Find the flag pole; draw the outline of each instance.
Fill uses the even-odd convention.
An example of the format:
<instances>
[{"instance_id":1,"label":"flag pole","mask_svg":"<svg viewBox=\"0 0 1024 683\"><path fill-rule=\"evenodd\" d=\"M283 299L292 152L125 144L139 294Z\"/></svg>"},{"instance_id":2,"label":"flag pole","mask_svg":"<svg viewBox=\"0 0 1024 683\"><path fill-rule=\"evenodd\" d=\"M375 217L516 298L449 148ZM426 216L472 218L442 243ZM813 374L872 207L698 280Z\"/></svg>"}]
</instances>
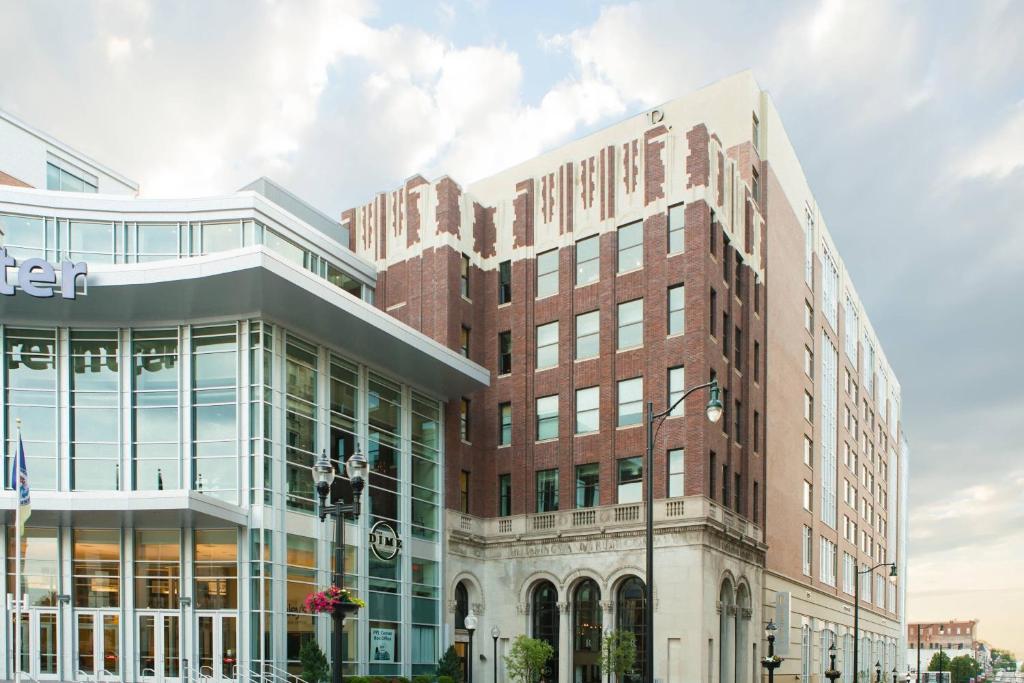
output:
<instances>
[{"instance_id":1,"label":"flag pole","mask_svg":"<svg viewBox=\"0 0 1024 683\"><path fill-rule=\"evenodd\" d=\"M16 552L16 565L14 593L15 611L14 676L15 683L19 683L20 679L21 659L21 575L22 571L21 562L21 553L22 529L19 476L19 462L21 443L21 418L16 418L18 437L18 447L19 451L12 459L12 485L19 499L16 511L15 540Z\"/></svg>"}]
</instances>

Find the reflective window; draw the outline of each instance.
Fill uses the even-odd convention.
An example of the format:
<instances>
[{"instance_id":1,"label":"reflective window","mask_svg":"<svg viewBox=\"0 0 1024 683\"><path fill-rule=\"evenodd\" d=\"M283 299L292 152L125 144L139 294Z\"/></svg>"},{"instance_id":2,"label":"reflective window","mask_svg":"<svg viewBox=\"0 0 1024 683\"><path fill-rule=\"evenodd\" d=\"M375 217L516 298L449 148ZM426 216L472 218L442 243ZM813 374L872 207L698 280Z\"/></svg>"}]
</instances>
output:
<instances>
[{"instance_id":1,"label":"reflective window","mask_svg":"<svg viewBox=\"0 0 1024 683\"><path fill-rule=\"evenodd\" d=\"M685 495L685 458L683 449L673 449L668 452L668 497L677 497Z\"/></svg>"},{"instance_id":2,"label":"reflective window","mask_svg":"<svg viewBox=\"0 0 1024 683\"><path fill-rule=\"evenodd\" d=\"M616 598L616 604L617 629L634 633L637 652L644 652L645 644L645 614L646 596L644 583L638 577L629 577L619 586ZM642 657L637 657L632 671L623 676L623 683L638 683L644 680L644 663Z\"/></svg>"},{"instance_id":3,"label":"reflective window","mask_svg":"<svg viewBox=\"0 0 1024 683\"><path fill-rule=\"evenodd\" d=\"M119 490L121 481L120 464L119 365L118 331L72 331L70 335L71 383L72 489L77 490Z\"/></svg>"},{"instance_id":4,"label":"reflective window","mask_svg":"<svg viewBox=\"0 0 1024 683\"><path fill-rule=\"evenodd\" d=\"M543 581L534 588L531 603L531 614L532 638L546 642L554 651L553 655L544 666L541 678L548 683L558 683L559 641L559 628L560 609L558 603L558 593L554 585L547 581Z\"/></svg>"},{"instance_id":5,"label":"reflective window","mask_svg":"<svg viewBox=\"0 0 1024 683\"><path fill-rule=\"evenodd\" d=\"M47 190L73 192L96 193L98 189L95 183L56 165L48 162L46 165L47 175Z\"/></svg>"},{"instance_id":6,"label":"reflective window","mask_svg":"<svg viewBox=\"0 0 1024 683\"><path fill-rule=\"evenodd\" d=\"M668 215L668 252L672 254L684 251L685 245L685 206L682 204L678 204L669 208Z\"/></svg>"},{"instance_id":7,"label":"reflective window","mask_svg":"<svg viewBox=\"0 0 1024 683\"><path fill-rule=\"evenodd\" d=\"M318 359L316 347L289 335L286 344L286 478L288 507L310 511L314 509L314 487L311 468L319 454L317 439L317 376Z\"/></svg>"},{"instance_id":8,"label":"reflective window","mask_svg":"<svg viewBox=\"0 0 1024 683\"><path fill-rule=\"evenodd\" d=\"M536 439L539 441L558 437L558 429L559 407L557 394L552 396L540 397L536 399Z\"/></svg>"},{"instance_id":9,"label":"reflective window","mask_svg":"<svg viewBox=\"0 0 1024 683\"><path fill-rule=\"evenodd\" d=\"M133 380L134 488L138 490L176 489L180 487L179 435L180 423L178 403L179 363L177 329L136 331L133 336L132 348Z\"/></svg>"},{"instance_id":10,"label":"reflective window","mask_svg":"<svg viewBox=\"0 0 1024 683\"><path fill-rule=\"evenodd\" d=\"M6 249L9 255L19 260L30 258L40 258L52 261L56 261L56 243L54 221L40 218L0 214L0 245Z\"/></svg>"},{"instance_id":11,"label":"reflective window","mask_svg":"<svg viewBox=\"0 0 1024 683\"><path fill-rule=\"evenodd\" d=\"M536 336L537 356L536 365L537 369L543 369L558 366L559 344L559 325L558 320L547 324L537 326L536 331Z\"/></svg>"},{"instance_id":12,"label":"reflective window","mask_svg":"<svg viewBox=\"0 0 1024 683\"><path fill-rule=\"evenodd\" d=\"M682 334L685 330L685 292L684 285L681 284L668 288L668 335Z\"/></svg>"},{"instance_id":13,"label":"reflective window","mask_svg":"<svg viewBox=\"0 0 1024 683\"><path fill-rule=\"evenodd\" d=\"M599 278L600 265L599 254L600 248L599 235L593 236L576 242L576 285L578 286L596 282Z\"/></svg>"},{"instance_id":14,"label":"reflective window","mask_svg":"<svg viewBox=\"0 0 1024 683\"><path fill-rule=\"evenodd\" d=\"M617 500L619 504L640 502L643 498L642 469L642 461L640 456L617 460Z\"/></svg>"},{"instance_id":15,"label":"reflective window","mask_svg":"<svg viewBox=\"0 0 1024 683\"><path fill-rule=\"evenodd\" d=\"M623 273L643 266L643 221L637 221L621 227L617 231L618 250L617 273Z\"/></svg>"},{"instance_id":16,"label":"reflective window","mask_svg":"<svg viewBox=\"0 0 1024 683\"><path fill-rule=\"evenodd\" d=\"M510 445L512 438L512 406L510 402L499 403L499 425L500 427L498 445Z\"/></svg>"},{"instance_id":17,"label":"reflective window","mask_svg":"<svg viewBox=\"0 0 1024 683\"><path fill-rule=\"evenodd\" d=\"M599 658L601 650L602 622L602 614L600 589L594 579L586 579L578 584L573 594L572 604L573 614L573 633L574 647L573 658L574 681L581 683L598 683L602 680L599 664Z\"/></svg>"},{"instance_id":18,"label":"reflective window","mask_svg":"<svg viewBox=\"0 0 1024 683\"><path fill-rule=\"evenodd\" d=\"M599 476L599 463L590 463L576 466L575 470L576 508L588 508L600 505Z\"/></svg>"},{"instance_id":19,"label":"reflective window","mask_svg":"<svg viewBox=\"0 0 1024 683\"><path fill-rule=\"evenodd\" d=\"M5 481L11 470L11 456L16 453L18 434L16 428L17 420L22 419L22 438L24 442L27 468L31 473L31 488L41 490L55 490L57 482L57 345L55 331L6 328L5 333L4 364L5 378L5 409L8 428L5 455Z\"/></svg>"},{"instance_id":20,"label":"reflective window","mask_svg":"<svg viewBox=\"0 0 1024 683\"><path fill-rule=\"evenodd\" d=\"M618 315L617 346L620 350L636 347L643 344L643 299L637 299L617 305Z\"/></svg>"},{"instance_id":21,"label":"reflective window","mask_svg":"<svg viewBox=\"0 0 1024 683\"><path fill-rule=\"evenodd\" d=\"M236 324L192 329L193 412L193 447L194 469L193 489L234 503L237 498L237 424L238 348Z\"/></svg>"},{"instance_id":22,"label":"reflective window","mask_svg":"<svg viewBox=\"0 0 1024 683\"><path fill-rule=\"evenodd\" d=\"M242 225L240 221L228 221L230 222L192 224L192 255L202 255L242 248Z\"/></svg>"},{"instance_id":23,"label":"reflective window","mask_svg":"<svg viewBox=\"0 0 1024 683\"><path fill-rule=\"evenodd\" d=\"M576 338L575 359L580 360L599 356L599 310L576 315Z\"/></svg>"},{"instance_id":24,"label":"reflective window","mask_svg":"<svg viewBox=\"0 0 1024 683\"><path fill-rule=\"evenodd\" d=\"M67 258L77 261L86 261L92 263L114 263L115 246L114 241L114 224L106 222L95 222L71 221L68 225L68 241Z\"/></svg>"},{"instance_id":25,"label":"reflective window","mask_svg":"<svg viewBox=\"0 0 1024 683\"><path fill-rule=\"evenodd\" d=\"M194 534L194 605L195 609L237 609L238 597L237 537L234 529L195 529Z\"/></svg>"},{"instance_id":26,"label":"reflective window","mask_svg":"<svg viewBox=\"0 0 1024 683\"><path fill-rule=\"evenodd\" d=\"M179 258L180 241L178 224L174 223L162 224L132 224L128 225L129 250L130 260L140 262L147 262Z\"/></svg>"},{"instance_id":27,"label":"reflective window","mask_svg":"<svg viewBox=\"0 0 1024 683\"><path fill-rule=\"evenodd\" d=\"M499 475L499 508L498 513L501 518L512 515L512 483L510 474Z\"/></svg>"},{"instance_id":28,"label":"reflective window","mask_svg":"<svg viewBox=\"0 0 1024 683\"><path fill-rule=\"evenodd\" d=\"M617 383L618 395L618 413L617 426L622 427L641 423L643 411L643 377L622 380Z\"/></svg>"},{"instance_id":29,"label":"reflective window","mask_svg":"<svg viewBox=\"0 0 1024 683\"><path fill-rule=\"evenodd\" d=\"M140 530L135 532L135 605L137 609L178 609L180 573L180 546L179 531L175 529L169 530Z\"/></svg>"},{"instance_id":30,"label":"reflective window","mask_svg":"<svg viewBox=\"0 0 1024 683\"><path fill-rule=\"evenodd\" d=\"M106 529L100 530L72 529L73 551L73 581L74 603L75 607L118 607L120 603L120 539L121 533L120 529Z\"/></svg>"},{"instance_id":31,"label":"reflective window","mask_svg":"<svg viewBox=\"0 0 1024 683\"><path fill-rule=\"evenodd\" d=\"M536 472L536 512L540 513L557 511L559 508L559 496L558 469L550 469Z\"/></svg>"},{"instance_id":32,"label":"reflective window","mask_svg":"<svg viewBox=\"0 0 1024 683\"><path fill-rule=\"evenodd\" d=\"M7 528L7 565L6 594L28 594L29 605L53 607L58 604L57 597L59 593L59 554L58 529L52 528L26 527L20 541L22 558L21 590L16 592L14 588L16 576L16 553L15 540L18 536L14 526Z\"/></svg>"},{"instance_id":33,"label":"reflective window","mask_svg":"<svg viewBox=\"0 0 1024 683\"><path fill-rule=\"evenodd\" d=\"M599 387L589 387L576 390L576 416L575 433L581 434L599 431Z\"/></svg>"},{"instance_id":34,"label":"reflective window","mask_svg":"<svg viewBox=\"0 0 1024 683\"><path fill-rule=\"evenodd\" d=\"M499 278L498 297L499 305L511 302L512 296L512 274L511 261L507 260L499 263Z\"/></svg>"},{"instance_id":35,"label":"reflective window","mask_svg":"<svg viewBox=\"0 0 1024 683\"><path fill-rule=\"evenodd\" d=\"M369 376L369 421L370 425L368 447L371 524L383 519L399 530L400 524L399 480L401 476L402 390L399 384L371 372Z\"/></svg>"},{"instance_id":36,"label":"reflective window","mask_svg":"<svg viewBox=\"0 0 1024 683\"><path fill-rule=\"evenodd\" d=\"M558 260L558 250L554 249L537 255L536 261L537 275L537 285L536 298L540 299L557 293L559 285L558 278L559 263Z\"/></svg>"},{"instance_id":37,"label":"reflective window","mask_svg":"<svg viewBox=\"0 0 1024 683\"><path fill-rule=\"evenodd\" d=\"M682 396L684 392L685 370L683 366L668 369L668 397L667 401L669 407L673 406ZM668 414L671 416L679 416L684 414L685 402L681 402Z\"/></svg>"}]
</instances>

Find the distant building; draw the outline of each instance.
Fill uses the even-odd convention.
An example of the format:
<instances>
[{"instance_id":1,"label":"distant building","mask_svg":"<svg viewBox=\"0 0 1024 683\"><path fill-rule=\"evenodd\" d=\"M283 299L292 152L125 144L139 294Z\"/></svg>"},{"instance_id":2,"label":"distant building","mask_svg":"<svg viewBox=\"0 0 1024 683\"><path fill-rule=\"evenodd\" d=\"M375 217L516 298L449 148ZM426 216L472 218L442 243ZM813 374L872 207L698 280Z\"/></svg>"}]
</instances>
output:
<instances>
[{"instance_id":1,"label":"distant building","mask_svg":"<svg viewBox=\"0 0 1024 683\"><path fill-rule=\"evenodd\" d=\"M920 647L920 670L927 670L930 661L937 652L944 652L950 659L967 654L983 665L986 671L990 670L990 650L987 644L977 639L977 620L952 621L944 622L910 623L907 628L907 664L912 669L918 669L918 647Z\"/></svg>"}]
</instances>

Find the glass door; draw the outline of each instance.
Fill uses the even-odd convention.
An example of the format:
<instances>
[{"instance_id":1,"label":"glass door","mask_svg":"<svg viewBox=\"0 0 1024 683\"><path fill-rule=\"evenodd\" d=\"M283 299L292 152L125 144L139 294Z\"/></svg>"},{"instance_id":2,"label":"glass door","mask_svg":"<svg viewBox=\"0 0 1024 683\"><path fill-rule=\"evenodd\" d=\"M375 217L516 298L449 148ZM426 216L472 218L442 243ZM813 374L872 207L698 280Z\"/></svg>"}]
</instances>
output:
<instances>
[{"instance_id":1,"label":"glass door","mask_svg":"<svg viewBox=\"0 0 1024 683\"><path fill-rule=\"evenodd\" d=\"M180 676L180 619L178 613L150 613L138 615L138 650L137 671L142 680L160 683L177 683Z\"/></svg>"},{"instance_id":2,"label":"glass door","mask_svg":"<svg viewBox=\"0 0 1024 683\"><path fill-rule=\"evenodd\" d=\"M237 679L238 660L237 655L237 616L235 612L225 613L214 612L197 614L198 659L200 675L210 678L214 681L232 681Z\"/></svg>"},{"instance_id":3,"label":"glass door","mask_svg":"<svg viewBox=\"0 0 1024 683\"><path fill-rule=\"evenodd\" d=\"M96 680L118 680L121 674L120 647L120 628L119 613L106 611L84 611L78 610L75 617L75 643L76 647L75 662L77 677L87 676Z\"/></svg>"},{"instance_id":4,"label":"glass door","mask_svg":"<svg viewBox=\"0 0 1024 683\"><path fill-rule=\"evenodd\" d=\"M57 626L58 622L56 610L32 609L21 614L21 642L20 671L30 675L36 679L56 679L58 674L57 668L58 660ZM14 652L14 638L10 637L9 652ZM12 614L10 620L13 636L14 615Z\"/></svg>"}]
</instances>

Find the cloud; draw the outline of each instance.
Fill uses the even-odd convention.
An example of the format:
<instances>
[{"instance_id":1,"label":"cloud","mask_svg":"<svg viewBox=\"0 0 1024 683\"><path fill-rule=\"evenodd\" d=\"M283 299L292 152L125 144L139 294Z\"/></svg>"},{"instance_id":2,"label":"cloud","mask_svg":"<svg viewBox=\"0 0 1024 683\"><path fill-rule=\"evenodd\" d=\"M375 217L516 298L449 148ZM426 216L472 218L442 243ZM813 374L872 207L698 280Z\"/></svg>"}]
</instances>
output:
<instances>
[{"instance_id":1,"label":"cloud","mask_svg":"<svg viewBox=\"0 0 1024 683\"><path fill-rule=\"evenodd\" d=\"M962 164L958 165L958 175L962 178L977 178L990 177L996 179L1002 179L1024 166L1024 102L1019 102L1001 125L973 145L966 153Z\"/></svg>"}]
</instances>

